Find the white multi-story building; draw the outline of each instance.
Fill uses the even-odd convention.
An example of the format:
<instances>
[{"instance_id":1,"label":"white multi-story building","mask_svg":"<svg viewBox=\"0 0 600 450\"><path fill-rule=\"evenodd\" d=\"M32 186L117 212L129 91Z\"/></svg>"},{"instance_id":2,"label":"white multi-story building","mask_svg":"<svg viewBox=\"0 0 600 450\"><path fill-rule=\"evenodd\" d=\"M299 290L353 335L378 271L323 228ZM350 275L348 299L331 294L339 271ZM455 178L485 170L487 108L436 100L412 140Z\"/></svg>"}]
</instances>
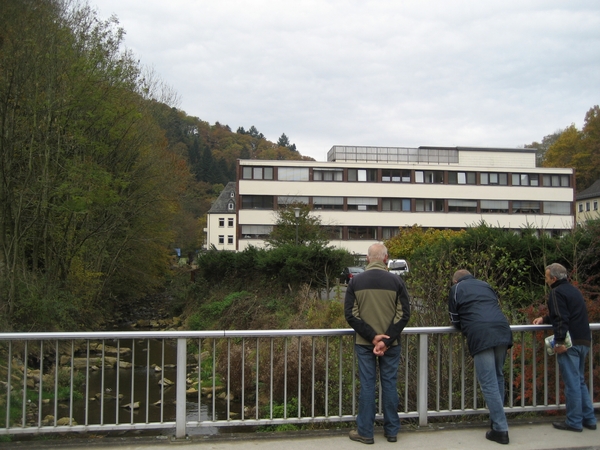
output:
<instances>
[{"instance_id":1,"label":"white multi-story building","mask_svg":"<svg viewBox=\"0 0 600 450\"><path fill-rule=\"evenodd\" d=\"M237 228L234 240L236 250L243 250L250 245L261 247L276 221L276 210L292 203L308 204L329 232L332 245L363 255L370 244L390 238L399 232L400 227L418 225L426 228L459 229L476 225L484 221L491 226L517 230L530 226L545 233L560 234L572 229L574 225L574 175L572 169L535 167L535 149L466 148L460 147L430 147L408 148L334 146L328 153L328 162L277 160L239 160L237 168L236 203ZM209 235L209 243L215 238Z\"/></svg>"}]
</instances>

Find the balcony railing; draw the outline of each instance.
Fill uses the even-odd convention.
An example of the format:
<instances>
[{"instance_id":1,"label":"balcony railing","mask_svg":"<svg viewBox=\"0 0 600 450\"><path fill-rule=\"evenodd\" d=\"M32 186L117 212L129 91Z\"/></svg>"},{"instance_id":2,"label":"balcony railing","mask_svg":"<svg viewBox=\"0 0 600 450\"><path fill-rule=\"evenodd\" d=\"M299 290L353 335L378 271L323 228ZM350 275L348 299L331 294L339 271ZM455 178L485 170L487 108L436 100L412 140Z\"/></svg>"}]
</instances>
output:
<instances>
[{"instance_id":1,"label":"balcony railing","mask_svg":"<svg viewBox=\"0 0 600 450\"><path fill-rule=\"evenodd\" d=\"M349 329L323 329L319 330L117 332L65 333L0 333L0 434L10 434L160 429L172 431L178 439L191 434L216 433L220 427L263 427L280 425L354 421L357 413L358 378L353 348L354 332ZM487 410L476 381L473 363L462 336L451 327L406 328L402 336L402 359L399 369L398 389L400 394L398 413L401 419L412 419L420 425L468 414L486 414ZM551 326L512 326L515 344L510 351L505 369L507 414L564 409L556 358L545 353L542 339L551 332ZM589 354L588 384L596 407L600 407L600 352L597 344ZM598 342L600 324L591 324L594 342Z\"/></svg>"}]
</instances>

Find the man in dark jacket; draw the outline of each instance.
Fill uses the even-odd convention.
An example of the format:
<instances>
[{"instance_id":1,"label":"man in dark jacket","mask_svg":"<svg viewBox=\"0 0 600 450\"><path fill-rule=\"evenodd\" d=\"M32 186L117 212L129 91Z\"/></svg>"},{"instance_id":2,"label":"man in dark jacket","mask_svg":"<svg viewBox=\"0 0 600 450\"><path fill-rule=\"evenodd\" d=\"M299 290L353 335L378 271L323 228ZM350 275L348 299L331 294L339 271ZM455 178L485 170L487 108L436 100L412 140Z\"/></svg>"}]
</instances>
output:
<instances>
[{"instance_id":1,"label":"man in dark jacket","mask_svg":"<svg viewBox=\"0 0 600 450\"><path fill-rule=\"evenodd\" d=\"M567 281L567 268L555 262L545 268L545 282L551 289L548 299L548 315L534 319L533 324L552 324L554 333L555 343L554 349L556 354L561 376L565 386L566 408L566 420L562 422L553 422L553 426L558 429L581 432L583 427L592 430L596 430L597 422L588 388L585 381L585 365L591 342L591 333L586 305L581 292ZM567 332L571 335L572 347L567 349L564 344Z\"/></svg>"},{"instance_id":2,"label":"man in dark jacket","mask_svg":"<svg viewBox=\"0 0 600 450\"><path fill-rule=\"evenodd\" d=\"M358 363L360 384L359 402L357 418L357 430L352 430L349 435L350 439L367 444L374 444L374 425L376 409L375 391L377 366L379 367L384 423L384 434L389 442L396 442L400 424L398 413L397 375L401 352L399 337L410 317L410 309L408 293L401 277L387 271L386 263L388 258L387 249L383 244L376 243L369 247L367 257L368 265L365 271L353 277L347 287L345 299L345 317L350 326L355 330L355 351Z\"/></svg>"},{"instance_id":3,"label":"man in dark jacket","mask_svg":"<svg viewBox=\"0 0 600 450\"><path fill-rule=\"evenodd\" d=\"M503 368L508 348L512 346L512 334L508 321L500 309L498 298L496 294L489 284L473 277L469 271L461 269L454 274L448 300L451 323L465 335L470 353L474 360L477 377L490 413L491 425L491 430L486 433L487 439L503 444L509 444L508 426L504 410L504 381Z\"/></svg>"}]
</instances>

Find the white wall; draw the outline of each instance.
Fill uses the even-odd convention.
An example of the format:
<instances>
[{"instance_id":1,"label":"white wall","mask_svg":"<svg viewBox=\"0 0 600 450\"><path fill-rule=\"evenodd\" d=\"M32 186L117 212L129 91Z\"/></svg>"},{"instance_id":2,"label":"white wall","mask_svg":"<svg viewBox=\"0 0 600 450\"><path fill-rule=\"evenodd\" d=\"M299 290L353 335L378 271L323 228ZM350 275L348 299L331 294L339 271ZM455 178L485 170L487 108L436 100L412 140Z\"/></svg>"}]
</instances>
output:
<instances>
[{"instance_id":1,"label":"white wall","mask_svg":"<svg viewBox=\"0 0 600 450\"><path fill-rule=\"evenodd\" d=\"M206 248L211 249L213 244L218 250L229 250L233 251L236 250L236 214L221 213L207 214L207 239ZM219 227L219 219L224 218L224 227ZM228 227L228 219L233 218L233 227ZM219 244L219 235L224 236L224 244ZM233 236L233 244L228 244L228 236Z\"/></svg>"}]
</instances>

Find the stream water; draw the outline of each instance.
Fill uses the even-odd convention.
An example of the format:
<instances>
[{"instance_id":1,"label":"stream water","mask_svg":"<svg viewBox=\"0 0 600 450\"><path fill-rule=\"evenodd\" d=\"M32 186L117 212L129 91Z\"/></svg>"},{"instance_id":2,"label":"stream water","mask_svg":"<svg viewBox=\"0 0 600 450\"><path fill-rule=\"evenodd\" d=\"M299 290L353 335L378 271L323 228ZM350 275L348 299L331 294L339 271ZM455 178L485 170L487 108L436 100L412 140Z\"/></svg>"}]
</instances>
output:
<instances>
[{"instance_id":1,"label":"stream water","mask_svg":"<svg viewBox=\"0 0 600 450\"><path fill-rule=\"evenodd\" d=\"M79 424L100 424L160 422L175 421L175 405L176 389L175 385L162 389L160 383L162 376L176 383L176 347L175 342L165 340L164 349L161 340L150 340L120 340L120 347L134 349L134 367L127 369L106 366L102 369L90 371L88 384L89 400L83 398L74 400L72 417ZM200 418L198 418L198 401L188 401L186 409L188 420L212 421L212 400L210 405L200 404ZM204 427L188 430L189 434L197 435L204 434L219 434L219 427ZM216 399L215 416L222 416L226 415L226 405L224 400ZM58 417L69 416L68 402L58 402ZM55 414L53 401L43 406L42 417ZM133 409L122 407L133 402L140 402L139 408ZM123 361L132 362L130 354L119 357ZM164 368L163 373L154 369L153 364ZM106 342L106 345L116 346L116 343ZM229 432L242 427L230 427ZM102 402L102 392L104 397Z\"/></svg>"}]
</instances>

